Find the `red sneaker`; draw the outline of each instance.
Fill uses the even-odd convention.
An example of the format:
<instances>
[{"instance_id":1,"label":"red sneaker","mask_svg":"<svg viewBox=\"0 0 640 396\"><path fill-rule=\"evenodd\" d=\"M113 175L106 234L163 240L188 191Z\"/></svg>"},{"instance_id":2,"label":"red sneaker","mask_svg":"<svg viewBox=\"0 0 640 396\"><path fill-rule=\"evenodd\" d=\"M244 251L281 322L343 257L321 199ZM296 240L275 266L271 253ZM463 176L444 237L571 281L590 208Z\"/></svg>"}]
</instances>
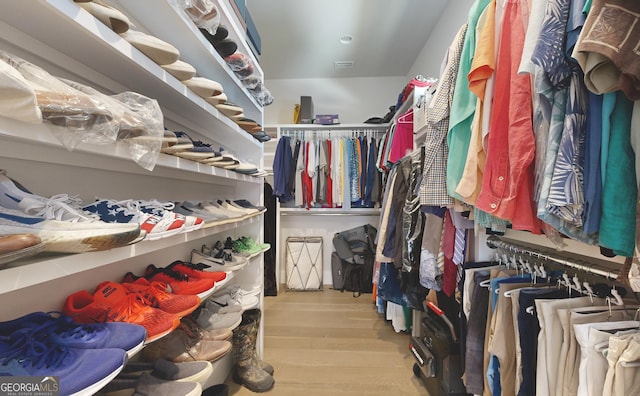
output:
<instances>
[{"instance_id":1,"label":"red sneaker","mask_svg":"<svg viewBox=\"0 0 640 396\"><path fill-rule=\"evenodd\" d=\"M113 282L102 282L96 289L93 295L84 290L74 293L67 297L62 311L78 323L113 322L124 322L137 324L145 327L147 334L146 342L154 341L166 335L179 326L180 321L178 317L174 315L147 305L148 302L141 295L129 293L123 285Z\"/></svg>"},{"instance_id":2,"label":"red sneaker","mask_svg":"<svg viewBox=\"0 0 640 396\"><path fill-rule=\"evenodd\" d=\"M202 300L209 296L213 290L215 282L210 279L205 279L191 278L187 275L181 273L167 268L158 268L151 264L147 268L144 276L147 280L163 282L169 285L171 293L182 295L197 295Z\"/></svg>"},{"instance_id":3,"label":"red sneaker","mask_svg":"<svg viewBox=\"0 0 640 396\"><path fill-rule=\"evenodd\" d=\"M166 267L167 268L181 273L193 278L204 279L211 279L215 282L220 282L226 278L226 272L220 271L205 271L206 266L199 264L193 264L188 262L178 261L174 261L173 263Z\"/></svg>"},{"instance_id":4,"label":"red sneaker","mask_svg":"<svg viewBox=\"0 0 640 396\"><path fill-rule=\"evenodd\" d=\"M181 318L189 314L199 307L201 301L199 297L195 295L178 295L167 292L167 284L155 281L151 282L142 277L136 277L131 273L127 273L123 279L122 283L130 293L140 293L144 298L152 303L152 307L157 308L161 310L175 315Z\"/></svg>"}]
</instances>

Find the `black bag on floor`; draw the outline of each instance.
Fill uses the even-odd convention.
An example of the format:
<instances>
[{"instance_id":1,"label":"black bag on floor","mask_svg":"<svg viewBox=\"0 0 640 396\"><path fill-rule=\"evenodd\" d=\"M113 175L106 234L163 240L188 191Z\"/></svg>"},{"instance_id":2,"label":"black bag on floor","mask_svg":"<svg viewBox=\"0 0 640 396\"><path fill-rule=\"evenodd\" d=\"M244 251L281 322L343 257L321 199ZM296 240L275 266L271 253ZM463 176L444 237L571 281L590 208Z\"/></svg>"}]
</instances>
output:
<instances>
[{"instance_id":1,"label":"black bag on floor","mask_svg":"<svg viewBox=\"0 0 640 396\"><path fill-rule=\"evenodd\" d=\"M344 281L342 289L353 292L354 297L357 297L364 293L372 293L373 287L373 270L375 258L373 255L359 255L358 259L355 263L344 262Z\"/></svg>"},{"instance_id":2,"label":"black bag on floor","mask_svg":"<svg viewBox=\"0 0 640 396\"><path fill-rule=\"evenodd\" d=\"M373 268L375 260L375 240L377 233L377 229L371 225L367 224L344 231L335 234L333 240L335 251L332 256L332 276L334 279L334 289L352 291L356 297L363 293L372 293L373 287L372 281L373 275ZM340 280L340 266L337 262L337 258L342 261L342 276ZM333 255L337 255L335 265Z\"/></svg>"},{"instance_id":3,"label":"black bag on floor","mask_svg":"<svg viewBox=\"0 0 640 396\"><path fill-rule=\"evenodd\" d=\"M375 241L377 233L377 229L369 224L365 224L348 230L336 233L333 238L333 244L336 252L340 258L348 262L364 263L362 255L375 255L376 246Z\"/></svg>"},{"instance_id":4,"label":"black bag on floor","mask_svg":"<svg viewBox=\"0 0 640 396\"><path fill-rule=\"evenodd\" d=\"M333 289L339 290L343 290L344 280L344 262L340 258L336 252L332 252L331 259L332 283Z\"/></svg>"}]
</instances>

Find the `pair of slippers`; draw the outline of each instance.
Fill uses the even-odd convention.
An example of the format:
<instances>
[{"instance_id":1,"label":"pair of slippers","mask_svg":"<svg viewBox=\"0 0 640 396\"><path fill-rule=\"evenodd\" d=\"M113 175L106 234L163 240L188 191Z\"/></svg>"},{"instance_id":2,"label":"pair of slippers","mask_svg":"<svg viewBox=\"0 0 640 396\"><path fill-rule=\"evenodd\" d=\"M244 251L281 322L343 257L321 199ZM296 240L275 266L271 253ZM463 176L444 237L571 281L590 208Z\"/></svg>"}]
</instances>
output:
<instances>
[{"instance_id":1,"label":"pair of slippers","mask_svg":"<svg viewBox=\"0 0 640 396\"><path fill-rule=\"evenodd\" d=\"M214 48L222 58L226 58L232 55L237 51L238 47L237 43L228 37L229 31L223 26L218 26L215 34L211 34L208 29L199 29L203 36L212 44Z\"/></svg>"}]
</instances>

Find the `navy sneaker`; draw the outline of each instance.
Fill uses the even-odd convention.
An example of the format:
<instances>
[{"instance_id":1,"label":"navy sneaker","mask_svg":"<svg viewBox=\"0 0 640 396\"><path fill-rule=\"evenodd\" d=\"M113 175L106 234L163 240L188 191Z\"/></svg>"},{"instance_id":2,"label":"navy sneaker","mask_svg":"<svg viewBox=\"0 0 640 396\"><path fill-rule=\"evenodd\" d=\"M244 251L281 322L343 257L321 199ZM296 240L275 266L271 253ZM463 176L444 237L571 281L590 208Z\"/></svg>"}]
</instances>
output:
<instances>
[{"instance_id":1,"label":"navy sneaker","mask_svg":"<svg viewBox=\"0 0 640 396\"><path fill-rule=\"evenodd\" d=\"M85 349L71 348L51 342L44 342L34 338L31 329L21 329L8 336L0 336L0 372L2 376L40 376L45 377L40 384L49 383L52 389L57 388L61 396L85 396L93 395L118 375L127 362L127 355L124 350L108 348L102 349Z\"/></svg>"},{"instance_id":2,"label":"navy sneaker","mask_svg":"<svg viewBox=\"0 0 640 396\"><path fill-rule=\"evenodd\" d=\"M267 208L263 206L258 206L253 204L249 201L245 199L238 199L233 201L236 204L245 208L252 209L256 209L260 211L262 214L262 212L266 212Z\"/></svg>"},{"instance_id":3,"label":"navy sneaker","mask_svg":"<svg viewBox=\"0 0 640 396\"><path fill-rule=\"evenodd\" d=\"M53 343L67 347L86 349L119 348L126 351L128 356L131 357L143 348L146 337L146 331L144 327L135 324L115 322L104 323L78 324L72 321L72 319L61 312L34 312L10 321L0 322L0 336L9 336L14 332L26 329L30 330L33 338L47 343Z\"/></svg>"}]
</instances>

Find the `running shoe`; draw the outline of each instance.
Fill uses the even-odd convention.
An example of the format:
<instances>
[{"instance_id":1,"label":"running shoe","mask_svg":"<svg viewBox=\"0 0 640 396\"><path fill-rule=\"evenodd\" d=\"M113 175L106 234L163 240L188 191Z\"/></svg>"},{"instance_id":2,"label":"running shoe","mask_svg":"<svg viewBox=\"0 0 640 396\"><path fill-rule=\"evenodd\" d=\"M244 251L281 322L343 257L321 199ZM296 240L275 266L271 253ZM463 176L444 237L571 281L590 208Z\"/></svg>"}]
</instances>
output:
<instances>
[{"instance_id":1,"label":"running shoe","mask_svg":"<svg viewBox=\"0 0 640 396\"><path fill-rule=\"evenodd\" d=\"M177 219L167 219L151 214L143 212L136 201L130 200L117 201L113 200L102 199L84 207L84 209L99 216L102 221L109 223L117 223L124 224L135 223L139 224L141 229L147 233L146 239L153 240L171 236L184 231L184 221Z\"/></svg>"},{"instance_id":2,"label":"running shoe","mask_svg":"<svg viewBox=\"0 0 640 396\"><path fill-rule=\"evenodd\" d=\"M226 272L220 271L205 271L205 267L201 265L195 264L190 263L177 260L172 263L166 267L171 270L179 272L191 278L204 279L210 279L217 283L223 281L227 278Z\"/></svg>"},{"instance_id":3,"label":"running shoe","mask_svg":"<svg viewBox=\"0 0 640 396\"><path fill-rule=\"evenodd\" d=\"M248 259L256 256L261 253L261 249L257 246L247 244L246 241L241 238L234 240L229 236L225 241L225 248L232 250L234 254L245 257Z\"/></svg>"},{"instance_id":4,"label":"running shoe","mask_svg":"<svg viewBox=\"0 0 640 396\"><path fill-rule=\"evenodd\" d=\"M271 246L267 243L258 243L252 239L253 238L246 236L244 236L239 238L242 242L252 250L258 250L259 254L265 252L269 250Z\"/></svg>"},{"instance_id":5,"label":"running shoe","mask_svg":"<svg viewBox=\"0 0 640 396\"><path fill-rule=\"evenodd\" d=\"M235 204L244 208L253 209L255 209L262 213L266 212L267 210L268 209L264 206L257 206L253 204L249 201L245 199L238 199L233 201Z\"/></svg>"},{"instance_id":6,"label":"running shoe","mask_svg":"<svg viewBox=\"0 0 640 396\"><path fill-rule=\"evenodd\" d=\"M229 299L220 298L220 295L217 299L212 297L204 301L204 306L212 312L224 314L224 313L237 312L241 313L245 310L240 300L237 301ZM246 305L252 305L251 303Z\"/></svg>"},{"instance_id":7,"label":"running shoe","mask_svg":"<svg viewBox=\"0 0 640 396\"><path fill-rule=\"evenodd\" d=\"M85 349L118 348L126 351L129 358L143 348L146 337L146 331L143 326L127 323L100 323L80 324L76 323L69 317L60 312L34 312L10 321L0 322L0 336L7 336L22 329L30 329L33 338L45 342L52 342L62 346Z\"/></svg>"},{"instance_id":8,"label":"running shoe","mask_svg":"<svg viewBox=\"0 0 640 396\"><path fill-rule=\"evenodd\" d=\"M189 314L199 307L201 301L199 297L195 295L179 295L167 292L168 287L166 283L155 281L151 282L144 278L135 276L129 272L125 276L122 282L123 286L131 293L140 293L146 300L150 302L152 307L177 316L181 318Z\"/></svg>"},{"instance_id":9,"label":"running shoe","mask_svg":"<svg viewBox=\"0 0 640 396\"><path fill-rule=\"evenodd\" d=\"M110 224L99 221L67 221L48 219L40 216L27 214L23 211L9 209L0 205L0 234L17 234L26 233L36 235L45 245L43 251L65 253L79 253L111 249L127 245L138 238L141 232L139 224Z\"/></svg>"},{"instance_id":10,"label":"running shoe","mask_svg":"<svg viewBox=\"0 0 640 396\"><path fill-rule=\"evenodd\" d=\"M226 272L231 271L235 271L244 268L248 262L246 258L235 255L233 253L230 249L225 249L224 245L221 241L217 241L210 249L205 245L202 246L200 251L193 249L191 253L191 262L194 263L208 266L207 271L222 271Z\"/></svg>"},{"instance_id":11,"label":"running shoe","mask_svg":"<svg viewBox=\"0 0 640 396\"><path fill-rule=\"evenodd\" d=\"M196 310L192 315L192 317L198 325L200 327L206 330L225 329L230 329L232 330L239 326L242 321L242 315L238 312L228 312L224 313L214 312L204 306Z\"/></svg>"},{"instance_id":12,"label":"running shoe","mask_svg":"<svg viewBox=\"0 0 640 396\"><path fill-rule=\"evenodd\" d=\"M7 336L0 336L0 371L3 376L32 376L45 377L40 384L50 384L53 390L56 386L59 394L76 396L83 395L93 395L117 376L127 362L127 355L124 350L112 348L94 349L86 349L72 348L51 342L44 342L33 337L30 329L20 329Z\"/></svg>"},{"instance_id":13,"label":"running shoe","mask_svg":"<svg viewBox=\"0 0 640 396\"><path fill-rule=\"evenodd\" d=\"M78 323L124 322L138 324L146 328L147 334L146 343L154 341L168 334L179 325L179 318L174 315L152 307L149 302L137 293L129 293L125 286L118 283L106 281L98 285L93 295L84 290L74 293L67 297L62 311Z\"/></svg>"},{"instance_id":14,"label":"running shoe","mask_svg":"<svg viewBox=\"0 0 640 396\"><path fill-rule=\"evenodd\" d=\"M204 221L201 217L186 215L174 212L175 204L172 202L161 202L157 200L148 200L146 201L138 201L138 203L140 210L146 213L154 215L170 220L180 220L184 222L184 232L192 231L200 228L204 225Z\"/></svg>"},{"instance_id":15,"label":"running shoe","mask_svg":"<svg viewBox=\"0 0 640 396\"><path fill-rule=\"evenodd\" d=\"M229 286L218 293L210 297L207 301L216 304L217 306L224 307L238 305L242 306L242 311L255 308L259 305L259 299L258 294L260 293L260 289L250 290L244 290L237 286ZM212 312L217 312L214 305L205 305Z\"/></svg>"},{"instance_id":16,"label":"running shoe","mask_svg":"<svg viewBox=\"0 0 640 396\"><path fill-rule=\"evenodd\" d=\"M5 172L0 170L0 235L19 234L32 234L39 237L44 246L45 251L68 253L77 253L100 250L107 250L129 244L140 236L140 227L135 225L122 225L108 224L101 221L94 215L80 209L80 199L63 194L47 198L33 194L6 176Z\"/></svg>"},{"instance_id":17,"label":"running shoe","mask_svg":"<svg viewBox=\"0 0 640 396\"><path fill-rule=\"evenodd\" d=\"M211 294L214 289L215 281L208 279L191 278L187 275L168 268L160 268L156 267L151 263L146 269L144 277L150 281L159 281L168 284L172 293L182 295L197 295L202 300L206 299Z\"/></svg>"}]
</instances>

